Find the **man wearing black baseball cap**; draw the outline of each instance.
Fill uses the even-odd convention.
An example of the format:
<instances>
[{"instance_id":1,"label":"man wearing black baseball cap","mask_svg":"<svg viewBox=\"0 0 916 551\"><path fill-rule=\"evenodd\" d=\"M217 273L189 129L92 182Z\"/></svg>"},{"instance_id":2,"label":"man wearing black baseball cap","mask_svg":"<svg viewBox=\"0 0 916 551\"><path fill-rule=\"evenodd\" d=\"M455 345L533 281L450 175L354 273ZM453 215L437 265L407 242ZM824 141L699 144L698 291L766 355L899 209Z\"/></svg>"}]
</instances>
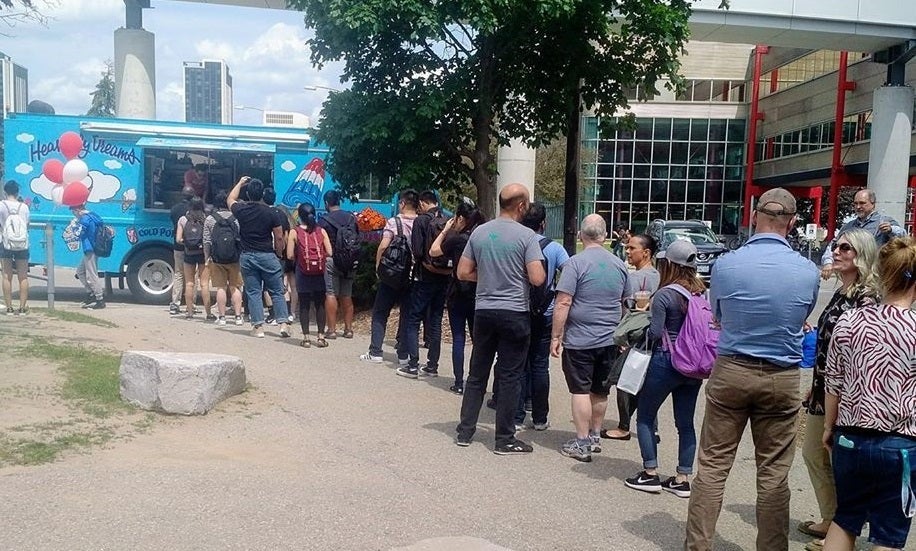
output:
<instances>
[{"instance_id":1,"label":"man wearing black baseball cap","mask_svg":"<svg viewBox=\"0 0 916 551\"><path fill-rule=\"evenodd\" d=\"M788 549L789 497L788 474L794 458L797 414L801 403L799 392L799 365L801 361L802 327L818 300L819 272L814 264L791 249L785 237L796 223L796 200L786 189L774 188L761 195L751 219L757 231L741 248L718 259L712 270L710 289L711 304L722 329L718 346L718 357L706 388L707 398L698 454L698 467L688 509L686 550L711 550L727 477L748 421L751 425L757 465L757 549Z\"/></svg>"}]
</instances>

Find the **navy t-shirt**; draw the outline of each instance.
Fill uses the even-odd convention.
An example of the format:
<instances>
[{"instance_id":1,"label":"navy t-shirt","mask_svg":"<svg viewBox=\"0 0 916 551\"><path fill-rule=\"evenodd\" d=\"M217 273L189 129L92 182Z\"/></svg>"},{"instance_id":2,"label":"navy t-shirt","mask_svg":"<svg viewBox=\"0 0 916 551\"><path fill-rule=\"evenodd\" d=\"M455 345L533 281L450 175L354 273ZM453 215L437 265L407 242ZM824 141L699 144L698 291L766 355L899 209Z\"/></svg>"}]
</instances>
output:
<instances>
[{"instance_id":1,"label":"navy t-shirt","mask_svg":"<svg viewBox=\"0 0 916 551\"><path fill-rule=\"evenodd\" d=\"M239 223L240 235L240 251L245 252L275 252L274 245L273 228L282 226L280 217L276 210L261 202L248 202L238 201L231 206L231 211Z\"/></svg>"}]
</instances>

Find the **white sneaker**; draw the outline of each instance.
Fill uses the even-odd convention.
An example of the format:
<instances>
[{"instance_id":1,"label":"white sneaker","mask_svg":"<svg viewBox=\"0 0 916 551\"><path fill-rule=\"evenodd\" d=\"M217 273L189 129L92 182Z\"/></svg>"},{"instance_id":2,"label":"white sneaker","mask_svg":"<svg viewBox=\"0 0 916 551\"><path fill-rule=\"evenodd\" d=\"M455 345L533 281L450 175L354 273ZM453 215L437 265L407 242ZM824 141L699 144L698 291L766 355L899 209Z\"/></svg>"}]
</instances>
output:
<instances>
[{"instance_id":1,"label":"white sneaker","mask_svg":"<svg viewBox=\"0 0 916 551\"><path fill-rule=\"evenodd\" d=\"M374 363L383 363L383 356L375 356L367 353L360 355L359 360Z\"/></svg>"},{"instance_id":2,"label":"white sneaker","mask_svg":"<svg viewBox=\"0 0 916 551\"><path fill-rule=\"evenodd\" d=\"M224 326L226 325L226 321L224 316L219 316L216 321L216 325Z\"/></svg>"},{"instance_id":3,"label":"white sneaker","mask_svg":"<svg viewBox=\"0 0 916 551\"><path fill-rule=\"evenodd\" d=\"M265 333L263 327L264 326L259 325L258 326L254 326L251 331L251 335L254 337L259 338L263 338L265 337Z\"/></svg>"},{"instance_id":4,"label":"white sneaker","mask_svg":"<svg viewBox=\"0 0 916 551\"><path fill-rule=\"evenodd\" d=\"M244 323L241 315L236 315L235 318L235 325L238 326L244 325L242 324Z\"/></svg>"}]
</instances>

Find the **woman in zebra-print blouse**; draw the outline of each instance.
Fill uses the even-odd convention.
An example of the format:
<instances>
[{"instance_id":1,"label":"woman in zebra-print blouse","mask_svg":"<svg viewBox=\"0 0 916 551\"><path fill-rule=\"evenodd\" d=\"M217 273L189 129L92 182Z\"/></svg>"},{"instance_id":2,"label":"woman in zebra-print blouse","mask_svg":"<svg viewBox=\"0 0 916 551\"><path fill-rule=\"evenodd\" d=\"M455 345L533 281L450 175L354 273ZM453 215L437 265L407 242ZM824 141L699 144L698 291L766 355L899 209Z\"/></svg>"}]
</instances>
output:
<instances>
[{"instance_id":1,"label":"woman in zebra-print blouse","mask_svg":"<svg viewBox=\"0 0 916 551\"><path fill-rule=\"evenodd\" d=\"M916 242L911 238L900 238L887 243L879 252L878 271L883 299L881 304L850 310L841 316L834 329L825 372L826 401L824 443L831 449L837 496L837 509L827 535L824 550L851 550L865 522L869 523L869 540L879 549L902 549L905 545L916 507L914 488L916 460L916 313L910 308L916 297Z\"/></svg>"}]
</instances>

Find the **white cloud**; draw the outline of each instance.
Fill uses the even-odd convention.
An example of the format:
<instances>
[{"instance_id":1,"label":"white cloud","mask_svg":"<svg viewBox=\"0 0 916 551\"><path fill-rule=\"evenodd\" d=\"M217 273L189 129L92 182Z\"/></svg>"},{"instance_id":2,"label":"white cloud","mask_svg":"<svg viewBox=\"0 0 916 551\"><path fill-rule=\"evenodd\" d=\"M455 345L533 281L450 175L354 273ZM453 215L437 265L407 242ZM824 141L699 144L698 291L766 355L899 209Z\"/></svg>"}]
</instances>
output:
<instances>
[{"instance_id":1,"label":"white cloud","mask_svg":"<svg viewBox=\"0 0 916 551\"><path fill-rule=\"evenodd\" d=\"M16 140L23 143L30 143L35 140L35 136L27 133L21 133L16 136Z\"/></svg>"},{"instance_id":2,"label":"white cloud","mask_svg":"<svg viewBox=\"0 0 916 551\"><path fill-rule=\"evenodd\" d=\"M289 172L290 172L296 169L296 167L295 163L289 160L285 160L280 166L284 171Z\"/></svg>"},{"instance_id":3,"label":"white cloud","mask_svg":"<svg viewBox=\"0 0 916 551\"><path fill-rule=\"evenodd\" d=\"M92 188L87 202L98 202L102 200L109 199L113 197L121 186L121 181L115 176L104 174L98 171L89 171L89 176L81 182ZM31 181L30 186L32 192L48 200L53 200L52 194L52 190L56 184L48 179L42 174Z\"/></svg>"},{"instance_id":4,"label":"white cloud","mask_svg":"<svg viewBox=\"0 0 916 551\"><path fill-rule=\"evenodd\" d=\"M21 163L15 167L15 172L19 174L26 175L30 174L33 170L33 167L29 164L25 163Z\"/></svg>"},{"instance_id":5,"label":"white cloud","mask_svg":"<svg viewBox=\"0 0 916 551\"><path fill-rule=\"evenodd\" d=\"M112 170L116 170L120 169L124 165L118 161L113 159L109 159L104 162L104 166Z\"/></svg>"},{"instance_id":6,"label":"white cloud","mask_svg":"<svg viewBox=\"0 0 916 551\"><path fill-rule=\"evenodd\" d=\"M51 5L43 11L53 18L52 24L60 22L82 21L88 18L109 17L118 17L123 18L125 14L124 4L122 0L61 0L55 5Z\"/></svg>"},{"instance_id":7,"label":"white cloud","mask_svg":"<svg viewBox=\"0 0 916 551\"><path fill-rule=\"evenodd\" d=\"M51 191L56 184L48 179L43 174L33 179L30 183L30 188L32 192L48 200L53 200L51 193Z\"/></svg>"},{"instance_id":8,"label":"white cloud","mask_svg":"<svg viewBox=\"0 0 916 551\"><path fill-rule=\"evenodd\" d=\"M231 44L221 41L207 40L203 40L195 43L195 49L199 58L204 59L224 60L228 63L235 58L234 50ZM230 62L230 71L232 70L232 66Z\"/></svg>"}]
</instances>

